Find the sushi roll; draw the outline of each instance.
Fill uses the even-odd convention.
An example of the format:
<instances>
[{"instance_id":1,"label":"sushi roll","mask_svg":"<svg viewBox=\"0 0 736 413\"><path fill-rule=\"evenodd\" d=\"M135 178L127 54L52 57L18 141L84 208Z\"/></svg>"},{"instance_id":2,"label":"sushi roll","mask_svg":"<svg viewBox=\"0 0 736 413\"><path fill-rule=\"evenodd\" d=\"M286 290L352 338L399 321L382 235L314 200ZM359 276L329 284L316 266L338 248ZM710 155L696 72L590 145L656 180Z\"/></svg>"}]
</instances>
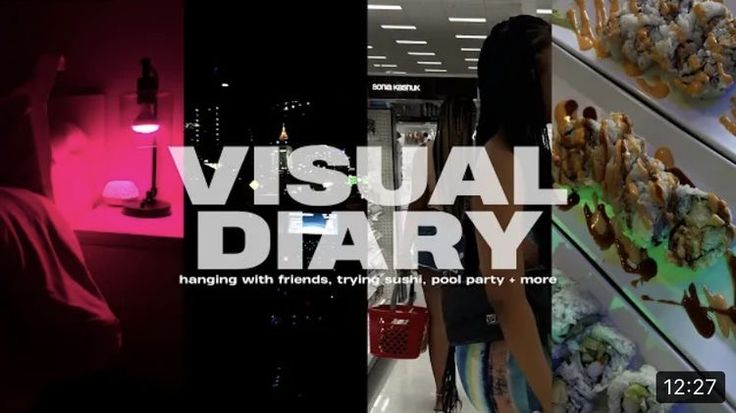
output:
<instances>
[{"instance_id":1,"label":"sushi roll","mask_svg":"<svg viewBox=\"0 0 736 413\"><path fill-rule=\"evenodd\" d=\"M570 185L574 187L587 185L592 183L591 168L587 155L589 144L597 140L596 130L600 127L596 121L591 119L568 119L565 125L558 127L561 131L553 145L553 156L555 161L556 167L555 175L559 184Z\"/></svg>"},{"instance_id":2,"label":"sushi roll","mask_svg":"<svg viewBox=\"0 0 736 413\"><path fill-rule=\"evenodd\" d=\"M602 28L600 35L602 44L605 49L615 60L623 60L623 54L621 50L623 42L623 35L621 29L621 25L620 21L621 17L621 10L611 14L611 15Z\"/></svg>"},{"instance_id":3,"label":"sushi roll","mask_svg":"<svg viewBox=\"0 0 736 413\"><path fill-rule=\"evenodd\" d=\"M584 395L580 393L578 389L572 386L568 386L561 378L555 377L552 384L552 393L553 413L588 413L594 411L594 404L592 400L587 399ZM591 393L590 397L596 396Z\"/></svg>"},{"instance_id":4,"label":"sushi roll","mask_svg":"<svg viewBox=\"0 0 736 413\"><path fill-rule=\"evenodd\" d=\"M584 161L583 156L583 152L585 144L585 129L581 121L576 119L572 119L568 116L564 120L562 125L557 125L558 134L557 132L552 144L553 166L553 171L556 182L562 185L571 185L575 186L578 182L582 182L585 174L583 167Z\"/></svg>"},{"instance_id":5,"label":"sushi roll","mask_svg":"<svg viewBox=\"0 0 736 413\"><path fill-rule=\"evenodd\" d=\"M704 99L717 97L723 95L734 82L734 54L736 50L736 41L729 40L728 58L724 57L725 46L718 45L720 53L716 53L706 48L702 48L695 54L689 56L687 66L680 70L679 76L673 80L674 85L689 96Z\"/></svg>"},{"instance_id":6,"label":"sushi roll","mask_svg":"<svg viewBox=\"0 0 736 413\"><path fill-rule=\"evenodd\" d=\"M591 400L594 395L603 391L611 381L615 377L627 368L635 354L635 344L610 327L597 323L587 328L582 334L566 343L569 353L566 359L555 369L555 373L563 379L569 387L575 387L587 400Z\"/></svg>"},{"instance_id":7,"label":"sushi roll","mask_svg":"<svg viewBox=\"0 0 736 413\"><path fill-rule=\"evenodd\" d=\"M560 343L571 337L576 336L588 326L596 322L599 317L599 310L597 302L591 297L582 291L575 284L569 284L552 295L552 338L554 343Z\"/></svg>"},{"instance_id":8,"label":"sushi roll","mask_svg":"<svg viewBox=\"0 0 736 413\"><path fill-rule=\"evenodd\" d=\"M654 55L656 42L660 41L666 36L666 32L662 31L661 27L666 25L664 20L655 9L653 12L648 13L642 12L635 14L631 13L622 15L620 21L623 41L621 45L622 54L625 59L635 65L640 71L644 71L650 67L656 60Z\"/></svg>"},{"instance_id":9,"label":"sushi roll","mask_svg":"<svg viewBox=\"0 0 736 413\"><path fill-rule=\"evenodd\" d=\"M689 186L679 185L672 199L670 207L674 215L675 225L670 236L668 248L668 258L680 266L685 266L695 269L707 267L717 259L725 255L733 241L736 231L732 223L732 214L726 202L720 199L715 195Z\"/></svg>"},{"instance_id":10,"label":"sushi roll","mask_svg":"<svg viewBox=\"0 0 736 413\"><path fill-rule=\"evenodd\" d=\"M553 172L558 184L577 186L583 186L603 183L606 175L606 166L614 149L615 142L631 131L631 124L629 118L622 114L613 114L600 122L592 118L574 119L567 119L566 124L562 125L561 132L553 144L553 155L554 161Z\"/></svg>"},{"instance_id":11,"label":"sushi roll","mask_svg":"<svg viewBox=\"0 0 736 413\"><path fill-rule=\"evenodd\" d=\"M633 165L625 180L625 188L620 200L621 204L616 216L617 224L623 229L623 233L637 245L644 248L661 244L668 235L672 227L673 215L667 210L671 198L679 183L678 179L672 174L666 171L661 161L647 156L640 156Z\"/></svg>"},{"instance_id":12,"label":"sushi roll","mask_svg":"<svg viewBox=\"0 0 736 413\"><path fill-rule=\"evenodd\" d=\"M689 12L693 5L693 0L661 0L657 2L658 12L667 23L673 22L681 13L685 13Z\"/></svg>"},{"instance_id":13,"label":"sushi roll","mask_svg":"<svg viewBox=\"0 0 736 413\"><path fill-rule=\"evenodd\" d=\"M695 20L695 24L698 29L703 31L703 38L712 31L714 27L720 23L724 19L732 18L732 13L724 3L712 0L708 0L706 1L698 1L694 2L691 9L688 14Z\"/></svg>"},{"instance_id":14,"label":"sushi roll","mask_svg":"<svg viewBox=\"0 0 736 413\"><path fill-rule=\"evenodd\" d=\"M626 59L634 64L641 70L647 69L652 63L652 52L654 44L652 37L659 37L655 34L665 22L659 11L660 7L658 0L632 0L625 1L620 9L613 12L601 31L602 42L607 51L617 60Z\"/></svg>"},{"instance_id":15,"label":"sushi roll","mask_svg":"<svg viewBox=\"0 0 736 413\"><path fill-rule=\"evenodd\" d=\"M600 126L597 131L597 140L593 144L589 145L588 153L590 161L592 179L598 184L602 184L605 179L606 166L608 163L610 155L613 152L615 143L621 136L631 131L631 127L630 120L626 117L619 116L614 114L600 121Z\"/></svg>"},{"instance_id":16,"label":"sushi roll","mask_svg":"<svg viewBox=\"0 0 736 413\"><path fill-rule=\"evenodd\" d=\"M676 31L679 36L679 43L672 54L670 45L663 42L657 45L658 52L667 53L671 63L670 72L674 75L673 84L689 96L700 98L710 98L720 96L733 84L734 66L734 58L736 46L734 22L732 14L724 4L714 1L700 1L694 3L689 11L680 15L677 20Z\"/></svg>"},{"instance_id":17,"label":"sushi roll","mask_svg":"<svg viewBox=\"0 0 736 413\"><path fill-rule=\"evenodd\" d=\"M559 404L564 406L566 412L582 412L584 413L593 412L596 403L596 399L599 395L583 372L574 365L570 364L564 364L556 368L555 373L555 379L564 384L564 393L559 383L557 386L557 394L552 396L559 398Z\"/></svg>"},{"instance_id":18,"label":"sushi roll","mask_svg":"<svg viewBox=\"0 0 736 413\"><path fill-rule=\"evenodd\" d=\"M640 157L646 156L645 147L646 145L644 140L635 136L631 133L624 133L615 143L608 160L605 171L605 177L603 185L604 192L606 196L606 200L616 208L619 203L625 187L625 180ZM627 119L626 115L619 114Z\"/></svg>"},{"instance_id":19,"label":"sushi roll","mask_svg":"<svg viewBox=\"0 0 736 413\"><path fill-rule=\"evenodd\" d=\"M557 268L552 268L552 276L557 280L552 286L552 293L553 295L558 293L562 290L568 288L575 288L576 283L572 280L566 276Z\"/></svg>"},{"instance_id":20,"label":"sushi roll","mask_svg":"<svg viewBox=\"0 0 736 413\"><path fill-rule=\"evenodd\" d=\"M722 20L732 18L731 14L727 7L722 3L716 1L706 0L708 1L696 0L682 6L679 14L673 22L677 25L677 32L681 39L685 39L693 41L696 45L698 49L705 44L708 35Z\"/></svg>"},{"instance_id":21,"label":"sushi roll","mask_svg":"<svg viewBox=\"0 0 736 413\"><path fill-rule=\"evenodd\" d=\"M608 399L608 412L613 413L664 413L670 410L670 405L658 403L656 399L656 369L648 365L644 365L637 371L625 371L611 381L607 391Z\"/></svg>"}]
</instances>

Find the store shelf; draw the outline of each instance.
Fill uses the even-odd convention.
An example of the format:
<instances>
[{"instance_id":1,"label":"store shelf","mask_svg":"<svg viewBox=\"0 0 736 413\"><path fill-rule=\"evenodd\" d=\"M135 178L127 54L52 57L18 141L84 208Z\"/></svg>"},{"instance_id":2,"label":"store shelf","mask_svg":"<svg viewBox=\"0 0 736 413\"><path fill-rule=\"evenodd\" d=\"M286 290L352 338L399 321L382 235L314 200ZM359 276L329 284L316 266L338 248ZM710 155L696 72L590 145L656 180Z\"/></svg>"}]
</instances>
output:
<instances>
[{"instance_id":1,"label":"store shelf","mask_svg":"<svg viewBox=\"0 0 736 413\"><path fill-rule=\"evenodd\" d=\"M627 298L669 339L697 369L725 371L727 377L736 377L736 336L726 338L718 332L710 339L702 338L692 326L684 310L676 307L642 301L641 296L645 294L658 298L680 299L685 289L692 282L728 297L729 305L733 304L734 290L724 259L713 266L697 273L684 271L673 266L660 265L659 274L653 280L636 288L630 283L637 277L623 271L614 248L603 252L589 235L581 205L567 212L555 210L554 221L607 275ZM647 140L650 154L659 146L668 146L674 154L678 167L687 173L696 185L707 191L716 192L731 205L736 205L736 187L732 183L736 165L689 134L583 63L556 44L553 48L553 98L555 102L565 99L576 99L582 107L593 106L601 113L616 111L626 113L633 120L635 134ZM732 380L726 383L730 404L736 403L736 381Z\"/></svg>"},{"instance_id":2,"label":"store shelf","mask_svg":"<svg viewBox=\"0 0 736 413\"><path fill-rule=\"evenodd\" d=\"M599 272L591 262L560 230L555 228L553 232L553 258L556 268L569 278L575 281L581 289L588 292L600 304L600 308L605 309L604 322L612 325L626 337L630 339L637 345L639 361L653 366L659 371L692 371L693 367L678 352L632 305L629 301L621 297L615 286L611 284L607 277ZM727 412L735 411L726 403L707 405L678 405L672 410L680 413L693 412L704 413Z\"/></svg>"},{"instance_id":3,"label":"store shelf","mask_svg":"<svg viewBox=\"0 0 736 413\"><path fill-rule=\"evenodd\" d=\"M572 30L558 26L553 26L553 41L580 60L601 73L678 126L699 139L731 160L736 163L736 137L729 133L719 121L719 116L730 113L730 97L736 93L736 85L727 91L725 95L715 99L709 99L703 100L690 98L671 87L671 92L665 99L656 99L644 92L638 87L634 78L625 74L622 63L611 58L603 59L597 58L593 50L583 51L579 50L576 37ZM556 9L563 13L574 4L569 0L560 0L555 3ZM587 1L588 13L595 23L595 16L594 1ZM726 0L725 2L732 10L736 11L736 0ZM646 77L658 73L657 68L648 70Z\"/></svg>"}]
</instances>

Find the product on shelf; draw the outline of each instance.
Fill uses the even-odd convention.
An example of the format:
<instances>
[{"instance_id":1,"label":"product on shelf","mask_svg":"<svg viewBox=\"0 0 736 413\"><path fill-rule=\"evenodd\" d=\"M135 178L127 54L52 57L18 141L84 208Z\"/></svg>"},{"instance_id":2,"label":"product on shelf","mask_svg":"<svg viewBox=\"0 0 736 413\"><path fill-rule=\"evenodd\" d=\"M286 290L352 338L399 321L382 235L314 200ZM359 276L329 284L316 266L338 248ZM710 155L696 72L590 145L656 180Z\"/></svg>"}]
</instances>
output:
<instances>
[{"instance_id":1,"label":"product on shelf","mask_svg":"<svg viewBox=\"0 0 736 413\"><path fill-rule=\"evenodd\" d=\"M563 342L554 344L552 354L552 363L554 371L553 390L553 412L558 413L573 413L614 412L635 413L639 412L664 413L670 409L670 405L661 405L656 402L654 380L656 373L654 367L646 365L637 370L635 365L637 349L634 343L612 327L598 322L588 326L577 334L569 334ZM582 302L596 306L594 313L599 314L598 304L571 280L556 270L554 274L558 281L553 290L553 310L553 314L567 302L571 305ZM568 320L555 316L552 321L553 332L564 328Z\"/></svg>"},{"instance_id":2,"label":"product on shelf","mask_svg":"<svg viewBox=\"0 0 736 413\"><path fill-rule=\"evenodd\" d=\"M736 136L736 120L733 119L736 118L736 95L730 97L730 108L729 113L723 115L719 117L719 121L729 133Z\"/></svg>"},{"instance_id":3,"label":"product on shelf","mask_svg":"<svg viewBox=\"0 0 736 413\"><path fill-rule=\"evenodd\" d=\"M580 335L569 339L566 343L566 353L555 372L568 383L574 383L587 389L594 393L598 393L606 388L612 379L626 369L634 357L636 350L633 342L611 327L597 322L584 330Z\"/></svg>"},{"instance_id":4,"label":"product on shelf","mask_svg":"<svg viewBox=\"0 0 736 413\"><path fill-rule=\"evenodd\" d=\"M571 100L558 102L555 108L556 127L553 143L553 175L557 183L578 190L587 187L593 189L613 210L613 226L604 204L593 214L586 205L586 214L591 233L602 247L607 248L615 242L622 254L622 263L636 269L648 256L629 244L645 250L668 241L668 258L677 265L695 269L709 266L716 259L725 255L736 234L729 206L716 195L693 187L685 175L673 166L669 151L659 151L669 156L660 156L665 162L647 154L645 140L635 136L632 123L625 114L612 113L600 121L594 109L586 108L581 119L577 117L578 104Z\"/></svg>"},{"instance_id":5,"label":"product on shelf","mask_svg":"<svg viewBox=\"0 0 736 413\"><path fill-rule=\"evenodd\" d=\"M611 381L607 390L608 398L608 412L613 413L660 413L668 410L669 406L658 403L656 399L656 376L657 370L653 367L649 365L644 365L637 371L625 371Z\"/></svg>"},{"instance_id":6,"label":"product on shelf","mask_svg":"<svg viewBox=\"0 0 736 413\"><path fill-rule=\"evenodd\" d=\"M595 36L591 31L584 0L576 0L581 16L579 28L574 9L567 11L568 22L576 32L580 49L585 50L595 47L598 57L612 56L624 62L626 73L636 77L652 66L657 66L670 78L671 84L692 97L709 98L722 95L734 82L733 77L736 73L736 23L730 10L722 2L707 0L611 0L607 18L602 0L595 0L597 23ZM641 79L640 87L655 97L665 97L669 90L660 78L657 86L651 86Z\"/></svg>"},{"instance_id":7,"label":"product on shelf","mask_svg":"<svg viewBox=\"0 0 736 413\"><path fill-rule=\"evenodd\" d=\"M552 268L552 275L555 279L555 281L552 285L552 294L556 294L565 289L569 287L575 287L576 282L567 277L557 268Z\"/></svg>"},{"instance_id":8,"label":"product on shelf","mask_svg":"<svg viewBox=\"0 0 736 413\"><path fill-rule=\"evenodd\" d=\"M553 413L576 413L580 412L585 413L593 412L594 408L592 401L594 394L582 394L577 387L570 386L561 379L556 376L553 380L552 390L553 392Z\"/></svg>"},{"instance_id":9,"label":"product on shelf","mask_svg":"<svg viewBox=\"0 0 736 413\"><path fill-rule=\"evenodd\" d=\"M578 290L574 285L570 285L559 290L552 295L552 315L553 319L552 326L552 339L554 343L561 343L569 337L576 336L588 326L597 321L599 317L598 305L593 299L586 294Z\"/></svg>"},{"instance_id":10,"label":"product on shelf","mask_svg":"<svg viewBox=\"0 0 736 413\"><path fill-rule=\"evenodd\" d=\"M671 256L677 264L682 266L699 267L698 263L709 263L725 254L724 246L728 246L734 238L734 228L731 224L731 212L725 202L712 193L707 193L696 188L681 185L677 189L672 204L672 210L677 223L672 232L669 243L669 249Z\"/></svg>"},{"instance_id":11,"label":"product on shelf","mask_svg":"<svg viewBox=\"0 0 736 413\"><path fill-rule=\"evenodd\" d=\"M663 163L657 159L641 155L633 164L626 176L621 196L618 203L618 209L622 212L616 215L619 222L628 237L638 245L645 247L653 245L658 245L668 236L671 229L672 215L668 208L677 189L684 186L679 185L679 181L673 174L666 171Z\"/></svg>"}]
</instances>

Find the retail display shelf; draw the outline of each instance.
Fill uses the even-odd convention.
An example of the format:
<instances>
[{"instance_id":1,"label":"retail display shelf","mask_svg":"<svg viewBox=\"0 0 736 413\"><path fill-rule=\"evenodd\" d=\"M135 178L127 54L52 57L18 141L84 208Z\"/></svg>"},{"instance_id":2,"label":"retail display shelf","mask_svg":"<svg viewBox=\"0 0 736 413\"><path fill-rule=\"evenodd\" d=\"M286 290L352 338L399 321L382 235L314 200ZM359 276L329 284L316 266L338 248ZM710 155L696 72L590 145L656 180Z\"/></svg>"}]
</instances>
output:
<instances>
[{"instance_id":1,"label":"retail display shelf","mask_svg":"<svg viewBox=\"0 0 736 413\"><path fill-rule=\"evenodd\" d=\"M554 222L598 267L615 286L618 291L637 308L646 319L677 348L679 352L699 370L724 371L727 377L736 377L736 336L725 337L719 330L710 338L705 338L696 331L683 308L642 300L644 295L662 299L680 300L691 282L697 286L701 301L705 302L703 286L712 292L723 294L729 306L734 304L734 283L727 267L726 258L720 259L712 266L698 271L684 270L666 261L663 247L657 248L659 269L656 277L637 286L632 283L638 277L623 270L615 247L603 251L591 237L585 220L582 203L566 212L557 208L554 213ZM631 118L636 135L646 140L650 156L657 147L667 146L673 152L676 164L700 189L716 193L731 205L736 205L736 186L732 185L736 165L637 99L636 95L631 94L600 74L558 45L553 46L553 100L575 99L582 107L592 106L600 113L623 112ZM728 398L732 406L736 401L736 381L731 380L726 383Z\"/></svg>"},{"instance_id":2,"label":"retail display shelf","mask_svg":"<svg viewBox=\"0 0 736 413\"><path fill-rule=\"evenodd\" d=\"M656 98L645 92L639 87L635 78L627 75L621 62L611 58L597 58L595 50L580 51L576 36L570 28L554 25L552 30L554 43L575 57L580 62L586 64L666 118L672 123L678 126L717 151L732 161L736 163L736 136L732 135L718 120L721 115L731 114L731 98L736 92L736 86L732 86L724 95L713 99L697 99L688 97L675 88L670 87L671 91L665 98ZM576 3L570 0L560 0L555 3L555 7L562 15ZM586 4L588 14L595 24L595 1L589 0ZM658 68L653 68L644 73L644 77L651 80L653 76L659 75ZM736 0L724 0L731 10L736 11Z\"/></svg>"},{"instance_id":3,"label":"retail display shelf","mask_svg":"<svg viewBox=\"0 0 736 413\"><path fill-rule=\"evenodd\" d=\"M665 338L656 331L655 326L648 322L627 299L623 298L605 275L600 273L588 257L556 227L553 231L553 258L557 269L566 276L576 282L577 286L596 300L604 312L602 322L611 325L637 345L637 362L651 365L659 371L692 371L693 367ZM735 412L729 404L711 404L709 405L681 405L672 410L681 413L696 412L700 413Z\"/></svg>"}]
</instances>

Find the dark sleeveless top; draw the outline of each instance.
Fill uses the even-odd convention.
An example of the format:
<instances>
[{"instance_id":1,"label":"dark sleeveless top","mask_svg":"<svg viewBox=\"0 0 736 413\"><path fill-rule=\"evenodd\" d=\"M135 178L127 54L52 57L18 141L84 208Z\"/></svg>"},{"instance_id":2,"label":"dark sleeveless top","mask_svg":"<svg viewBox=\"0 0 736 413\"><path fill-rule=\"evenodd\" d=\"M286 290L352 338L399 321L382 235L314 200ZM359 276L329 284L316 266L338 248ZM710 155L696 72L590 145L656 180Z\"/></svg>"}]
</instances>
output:
<instances>
[{"instance_id":1,"label":"dark sleeveless top","mask_svg":"<svg viewBox=\"0 0 736 413\"><path fill-rule=\"evenodd\" d=\"M498 341L504 338L495 313L488 298L483 284L466 285L463 281L460 285L446 285L442 287L442 302L444 319L449 340L451 345L460 345L473 343ZM543 211L542 215L530 233L539 250L539 266L535 268L526 268L525 276L549 276L551 269L551 206L527 206L525 210ZM551 330L551 288L550 284L530 285L525 285L527 299L535 315L540 338L544 344ZM466 215L462 220L464 245L464 252L462 261L464 270L459 274L464 281L468 276L479 276L479 261L475 227ZM542 185L545 186L545 179L541 179Z\"/></svg>"}]
</instances>

